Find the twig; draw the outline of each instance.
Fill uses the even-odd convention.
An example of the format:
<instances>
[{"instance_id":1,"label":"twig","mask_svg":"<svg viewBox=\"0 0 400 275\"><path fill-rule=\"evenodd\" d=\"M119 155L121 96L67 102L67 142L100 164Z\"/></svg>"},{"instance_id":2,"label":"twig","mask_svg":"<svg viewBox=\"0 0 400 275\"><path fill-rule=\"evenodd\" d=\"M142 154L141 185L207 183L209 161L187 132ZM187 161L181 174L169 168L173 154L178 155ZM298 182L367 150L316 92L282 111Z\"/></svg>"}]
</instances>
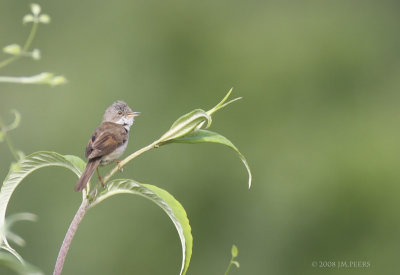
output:
<instances>
[{"instance_id":1,"label":"twig","mask_svg":"<svg viewBox=\"0 0 400 275\"><path fill-rule=\"evenodd\" d=\"M23 51L25 52L28 51L29 48L36 34L38 27L38 22L34 22L31 29L30 33L23 47ZM0 63L0 68L2 68L15 61L22 57L22 55L18 54L20 55L15 55L6 59L1 62Z\"/></svg>"},{"instance_id":2,"label":"twig","mask_svg":"<svg viewBox=\"0 0 400 275\"><path fill-rule=\"evenodd\" d=\"M54 270L53 275L61 275L63 267L70 245L79 225L87 211L91 205L90 197L95 198L95 194L91 194L88 199L84 194L83 200L74 218L71 223L64 239L58 255ZM133 153L120 162L120 168L124 166L127 163L141 154L157 146L158 140L151 144ZM104 183L111 178L113 174L119 170L117 165L104 179Z\"/></svg>"},{"instance_id":3,"label":"twig","mask_svg":"<svg viewBox=\"0 0 400 275\"><path fill-rule=\"evenodd\" d=\"M10 129L7 129L8 127L4 125L0 117L0 132L3 132L4 138L5 139L9 149L11 153L17 162L20 159L17 152L14 147L11 140L8 136L8 135L7 131Z\"/></svg>"},{"instance_id":4,"label":"twig","mask_svg":"<svg viewBox=\"0 0 400 275\"><path fill-rule=\"evenodd\" d=\"M152 149L156 147L159 142L159 140L156 141L138 150L127 157L120 162L119 165L116 166L110 171L108 175L106 175L103 179L105 183L120 169L129 162L135 158L143 153Z\"/></svg>"},{"instance_id":5,"label":"twig","mask_svg":"<svg viewBox=\"0 0 400 275\"><path fill-rule=\"evenodd\" d=\"M84 216L89 208L90 205L88 200L85 196L76 214L71 223L64 239L57 258L56 264L54 270L53 275L60 275L62 271L66 256L71 243L77 229Z\"/></svg>"}]
</instances>

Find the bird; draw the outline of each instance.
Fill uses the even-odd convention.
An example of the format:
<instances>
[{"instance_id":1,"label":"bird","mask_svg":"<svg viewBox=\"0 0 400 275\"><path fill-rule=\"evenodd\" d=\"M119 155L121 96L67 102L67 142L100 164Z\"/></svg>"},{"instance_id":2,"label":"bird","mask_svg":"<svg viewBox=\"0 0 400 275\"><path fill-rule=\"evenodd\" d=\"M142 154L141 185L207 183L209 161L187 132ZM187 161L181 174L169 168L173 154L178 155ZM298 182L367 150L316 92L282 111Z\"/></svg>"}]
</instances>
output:
<instances>
[{"instance_id":1,"label":"bird","mask_svg":"<svg viewBox=\"0 0 400 275\"><path fill-rule=\"evenodd\" d=\"M96 170L100 181L104 185L103 179L102 179L98 170L99 165L103 166L115 161L119 164L118 158L123 154L127 147L130 129L133 124L135 119L141 113L132 111L130 107L124 101L118 100L107 108L103 116L102 122L93 133L86 148L85 155L88 161L84 170L75 187L75 191L81 191L84 189Z\"/></svg>"}]
</instances>

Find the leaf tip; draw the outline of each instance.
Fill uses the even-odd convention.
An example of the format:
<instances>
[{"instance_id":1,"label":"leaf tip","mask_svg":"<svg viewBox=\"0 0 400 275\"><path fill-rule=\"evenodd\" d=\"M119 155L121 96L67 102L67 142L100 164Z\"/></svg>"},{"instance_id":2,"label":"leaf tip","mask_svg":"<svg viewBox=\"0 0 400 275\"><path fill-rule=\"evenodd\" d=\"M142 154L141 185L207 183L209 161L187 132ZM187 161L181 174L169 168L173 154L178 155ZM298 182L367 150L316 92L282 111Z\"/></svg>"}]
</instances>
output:
<instances>
[{"instance_id":1,"label":"leaf tip","mask_svg":"<svg viewBox=\"0 0 400 275\"><path fill-rule=\"evenodd\" d=\"M248 189L250 189L252 184L252 175L249 169L248 173L249 173L248 185Z\"/></svg>"},{"instance_id":2,"label":"leaf tip","mask_svg":"<svg viewBox=\"0 0 400 275\"><path fill-rule=\"evenodd\" d=\"M237 257L239 252L237 247L234 243L232 246L231 253L233 258L236 258Z\"/></svg>"},{"instance_id":3,"label":"leaf tip","mask_svg":"<svg viewBox=\"0 0 400 275\"><path fill-rule=\"evenodd\" d=\"M240 265L238 261L232 261L232 265L233 264L238 268L240 268Z\"/></svg>"}]
</instances>

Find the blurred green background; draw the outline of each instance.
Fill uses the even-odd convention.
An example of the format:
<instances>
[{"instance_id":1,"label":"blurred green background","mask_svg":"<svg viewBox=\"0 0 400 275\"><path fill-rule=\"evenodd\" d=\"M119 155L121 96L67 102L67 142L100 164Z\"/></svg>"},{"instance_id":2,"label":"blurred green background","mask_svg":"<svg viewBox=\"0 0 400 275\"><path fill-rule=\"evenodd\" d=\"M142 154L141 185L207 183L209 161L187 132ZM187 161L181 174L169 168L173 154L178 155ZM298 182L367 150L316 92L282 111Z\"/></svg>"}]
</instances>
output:
<instances>
[{"instance_id":1,"label":"blurred green background","mask_svg":"<svg viewBox=\"0 0 400 275\"><path fill-rule=\"evenodd\" d=\"M118 99L125 100L135 110L143 112L134 125L128 153L147 145L162 134L178 116L198 107L208 109L218 102L231 87L235 87L233 96L244 96L242 100L217 113L211 128L231 139L247 158L254 174L253 187L248 191L246 172L238 157L226 147L211 144L166 146L145 154L128 165L118 177L131 178L165 188L182 203L188 214L194 239L193 255L188 274L223 274L229 261L231 244L235 243L239 249L240 270L233 268L229 274L394 274L399 272L400 233L400 170L400 126L400 66L399 1L208 1L157 0L111 1L48 1L38 2L53 20L50 25L41 25L32 47L41 49L43 57L39 62L23 59L1 70L0 75L31 75L44 71L65 75L69 83L58 87L0 84L0 114L7 122L13 119L9 111L14 108L22 112L21 126L10 134L16 146L27 154L41 149L84 157L84 150L91 133L99 124L105 108ZM82 222L68 254L63 274L178 274L181 257L179 238L171 221L156 205L140 197L125 195L112 198L90 211ZM71 172L60 168L47 168L30 175L16 191L10 202L8 214L25 211L35 213L40 217L37 223L20 222L13 229L27 240L27 246L17 249L25 259L51 274L63 237L80 203L81 195L72 191L77 179ZM23 15L29 12L29 1L0 0L0 46L24 42L31 28L21 24ZM345 269L312 267L313 261L366 261L371 267ZM4 178L13 159L3 142L0 146L0 176ZM0 274L10 272L1 268ZM8 57L1 52L1 60Z\"/></svg>"}]
</instances>

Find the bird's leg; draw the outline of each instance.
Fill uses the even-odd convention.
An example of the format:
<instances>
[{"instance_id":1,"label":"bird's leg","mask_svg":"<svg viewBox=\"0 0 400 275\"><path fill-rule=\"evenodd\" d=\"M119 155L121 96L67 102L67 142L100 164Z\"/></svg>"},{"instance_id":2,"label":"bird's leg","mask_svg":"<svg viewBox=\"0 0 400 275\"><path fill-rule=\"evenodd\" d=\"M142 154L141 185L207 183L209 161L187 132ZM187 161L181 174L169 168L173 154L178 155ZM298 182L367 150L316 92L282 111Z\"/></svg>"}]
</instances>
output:
<instances>
[{"instance_id":1,"label":"bird's leg","mask_svg":"<svg viewBox=\"0 0 400 275\"><path fill-rule=\"evenodd\" d=\"M105 184L104 181L99 172L98 167L96 169L98 178L101 183L103 187L104 188L105 188Z\"/></svg>"},{"instance_id":2,"label":"bird's leg","mask_svg":"<svg viewBox=\"0 0 400 275\"><path fill-rule=\"evenodd\" d=\"M122 162L119 160L114 160L117 162L117 166L119 171L123 172L123 168L120 163Z\"/></svg>"}]
</instances>

